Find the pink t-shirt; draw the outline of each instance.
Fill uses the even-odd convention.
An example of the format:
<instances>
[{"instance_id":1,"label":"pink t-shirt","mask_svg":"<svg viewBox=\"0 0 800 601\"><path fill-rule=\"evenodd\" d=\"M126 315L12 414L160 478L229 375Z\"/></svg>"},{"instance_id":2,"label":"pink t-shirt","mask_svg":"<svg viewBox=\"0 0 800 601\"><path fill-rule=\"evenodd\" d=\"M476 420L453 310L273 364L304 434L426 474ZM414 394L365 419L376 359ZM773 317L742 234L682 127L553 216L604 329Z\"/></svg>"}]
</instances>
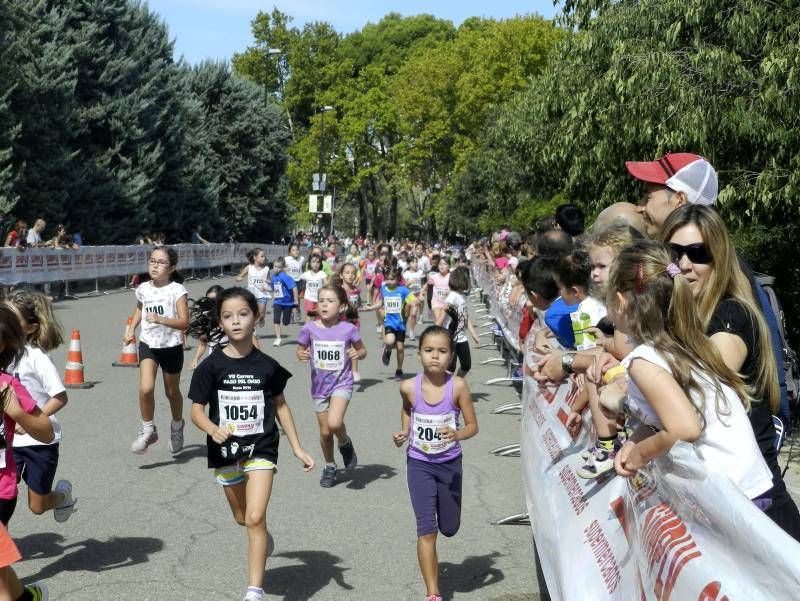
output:
<instances>
[{"instance_id":1,"label":"pink t-shirt","mask_svg":"<svg viewBox=\"0 0 800 601\"><path fill-rule=\"evenodd\" d=\"M12 452L13 446L14 431L16 423L8 414L4 413L3 417L4 433L6 441L5 458L5 467L0 468L0 499L6 500L13 499L17 496L16 468ZM37 404L19 380L5 373L0 373L0 385L6 384L11 385L24 411L32 413Z\"/></svg>"},{"instance_id":2,"label":"pink t-shirt","mask_svg":"<svg viewBox=\"0 0 800 601\"><path fill-rule=\"evenodd\" d=\"M432 286L433 290L431 305L432 308L442 308L446 306L446 300L450 291L449 284L449 272L444 276L437 272L429 274L428 283Z\"/></svg>"},{"instance_id":3,"label":"pink t-shirt","mask_svg":"<svg viewBox=\"0 0 800 601\"><path fill-rule=\"evenodd\" d=\"M508 258L502 256L495 259L494 258L494 263L495 267L499 270L503 270L504 269L508 266L509 262Z\"/></svg>"}]
</instances>

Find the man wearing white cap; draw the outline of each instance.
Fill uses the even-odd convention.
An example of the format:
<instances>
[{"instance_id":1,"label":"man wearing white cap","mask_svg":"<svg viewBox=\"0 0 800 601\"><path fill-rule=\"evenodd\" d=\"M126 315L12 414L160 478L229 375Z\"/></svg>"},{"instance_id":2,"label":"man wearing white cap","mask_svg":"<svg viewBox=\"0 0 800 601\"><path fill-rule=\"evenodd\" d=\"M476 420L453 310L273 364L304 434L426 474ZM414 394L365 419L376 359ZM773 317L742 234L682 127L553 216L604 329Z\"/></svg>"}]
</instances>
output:
<instances>
[{"instance_id":1,"label":"man wearing white cap","mask_svg":"<svg viewBox=\"0 0 800 601\"><path fill-rule=\"evenodd\" d=\"M716 200L718 192L718 181L716 172L709 162L701 156L690 153L668 153L655 161L641 162L627 161L626 166L629 173L635 178L645 183L645 192L639 204L638 210L645 222L647 237L655 238L667 217L676 209L686 204L712 205Z\"/></svg>"}]
</instances>

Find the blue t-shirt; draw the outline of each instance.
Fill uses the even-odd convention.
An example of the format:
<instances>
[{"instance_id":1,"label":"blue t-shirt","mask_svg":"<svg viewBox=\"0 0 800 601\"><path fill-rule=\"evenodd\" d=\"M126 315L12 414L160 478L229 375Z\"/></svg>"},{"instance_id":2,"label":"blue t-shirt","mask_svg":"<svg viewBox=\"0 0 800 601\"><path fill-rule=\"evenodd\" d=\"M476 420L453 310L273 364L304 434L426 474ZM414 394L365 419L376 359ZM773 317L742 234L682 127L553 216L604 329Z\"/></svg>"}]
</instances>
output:
<instances>
[{"instance_id":1,"label":"blue t-shirt","mask_svg":"<svg viewBox=\"0 0 800 601\"><path fill-rule=\"evenodd\" d=\"M545 312L545 323L555 335L559 343L565 348L575 348L575 341L570 314L578 310L579 304L567 305L565 301L559 296Z\"/></svg>"},{"instance_id":2,"label":"blue t-shirt","mask_svg":"<svg viewBox=\"0 0 800 601\"><path fill-rule=\"evenodd\" d=\"M381 293L383 301L384 317L384 326L392 329L396 331L405 331L405 325L403 321L402 310L407 298L411 293L407 287L403 286L398 286L391 290L384 283L381 288Z\"/></svg>"},{"instance_id":3,"label":"blue t-shirt","mask_svg":"<svg viewBox=\"0 0 800 601\"><path fill-rule=\"evenodd\" d=\"M291 291L296 288L296 284L293 278L284 271L282 271L272 276L271 281L273 292L274 305L281 306L294 306L294 297Z\"/></svg>"}]
</instances>

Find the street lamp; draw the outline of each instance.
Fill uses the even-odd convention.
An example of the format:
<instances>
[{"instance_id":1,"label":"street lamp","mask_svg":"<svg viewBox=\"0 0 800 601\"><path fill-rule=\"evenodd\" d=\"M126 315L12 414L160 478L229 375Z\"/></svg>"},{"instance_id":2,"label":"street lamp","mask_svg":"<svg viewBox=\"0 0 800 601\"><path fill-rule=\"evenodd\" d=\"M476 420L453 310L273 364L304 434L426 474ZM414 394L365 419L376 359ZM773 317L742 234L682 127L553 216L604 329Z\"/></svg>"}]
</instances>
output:
<instances>
[{"instance_id":1,"label":"street lamp","mask_svg":"<svg viewBox=\"0 0 800 601\"><path fill-rule=\"evenodd\" d=\"M319 189L321 193L321 198L324 203L324 195L326 191L326 179L324 173L324 115L325 113L334 109L334 107L326 105L319 108L319 112L321 113L321 128L319 146ZM333 204L331 207L331 219L333 219Z\"/></svg>"},{"instance_id":2,"label":"street lamp","mask_svg":"<svg viewBox=\"0 0 800 601\"><path fill-rule=\"evenodd\" d=\"M271 48L267 47L265 54L265 66L264 89L264 102L266 107L268 100L268 85L269 75L271 64L270 58L274 56L278 56L283 54L282 50L275 48Z\"/></svg>"}]
</instances>

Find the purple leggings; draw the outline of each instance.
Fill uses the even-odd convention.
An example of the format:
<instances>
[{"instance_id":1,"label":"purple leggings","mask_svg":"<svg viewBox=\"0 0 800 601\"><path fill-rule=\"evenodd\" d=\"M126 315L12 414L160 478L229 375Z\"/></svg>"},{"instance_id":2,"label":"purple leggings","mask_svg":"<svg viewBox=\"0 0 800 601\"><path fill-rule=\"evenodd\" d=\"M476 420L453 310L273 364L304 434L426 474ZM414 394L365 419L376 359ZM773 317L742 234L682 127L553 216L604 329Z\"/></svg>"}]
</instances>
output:
<instances>
[{"instance_id":1,"label":"purple leggings","mask_svg":"<svg viewBox=\"0 0 800 601\"><path fill-rule=\"evenodd\" d=\"M413 509L416 517L418 537L434 533L438 530L445 536L450 537L457 533L460 526L462 483L462 459L460 455L448 461L437 463L410 458L407 459L407 481Z\"/></svg>"}]
</instances>

